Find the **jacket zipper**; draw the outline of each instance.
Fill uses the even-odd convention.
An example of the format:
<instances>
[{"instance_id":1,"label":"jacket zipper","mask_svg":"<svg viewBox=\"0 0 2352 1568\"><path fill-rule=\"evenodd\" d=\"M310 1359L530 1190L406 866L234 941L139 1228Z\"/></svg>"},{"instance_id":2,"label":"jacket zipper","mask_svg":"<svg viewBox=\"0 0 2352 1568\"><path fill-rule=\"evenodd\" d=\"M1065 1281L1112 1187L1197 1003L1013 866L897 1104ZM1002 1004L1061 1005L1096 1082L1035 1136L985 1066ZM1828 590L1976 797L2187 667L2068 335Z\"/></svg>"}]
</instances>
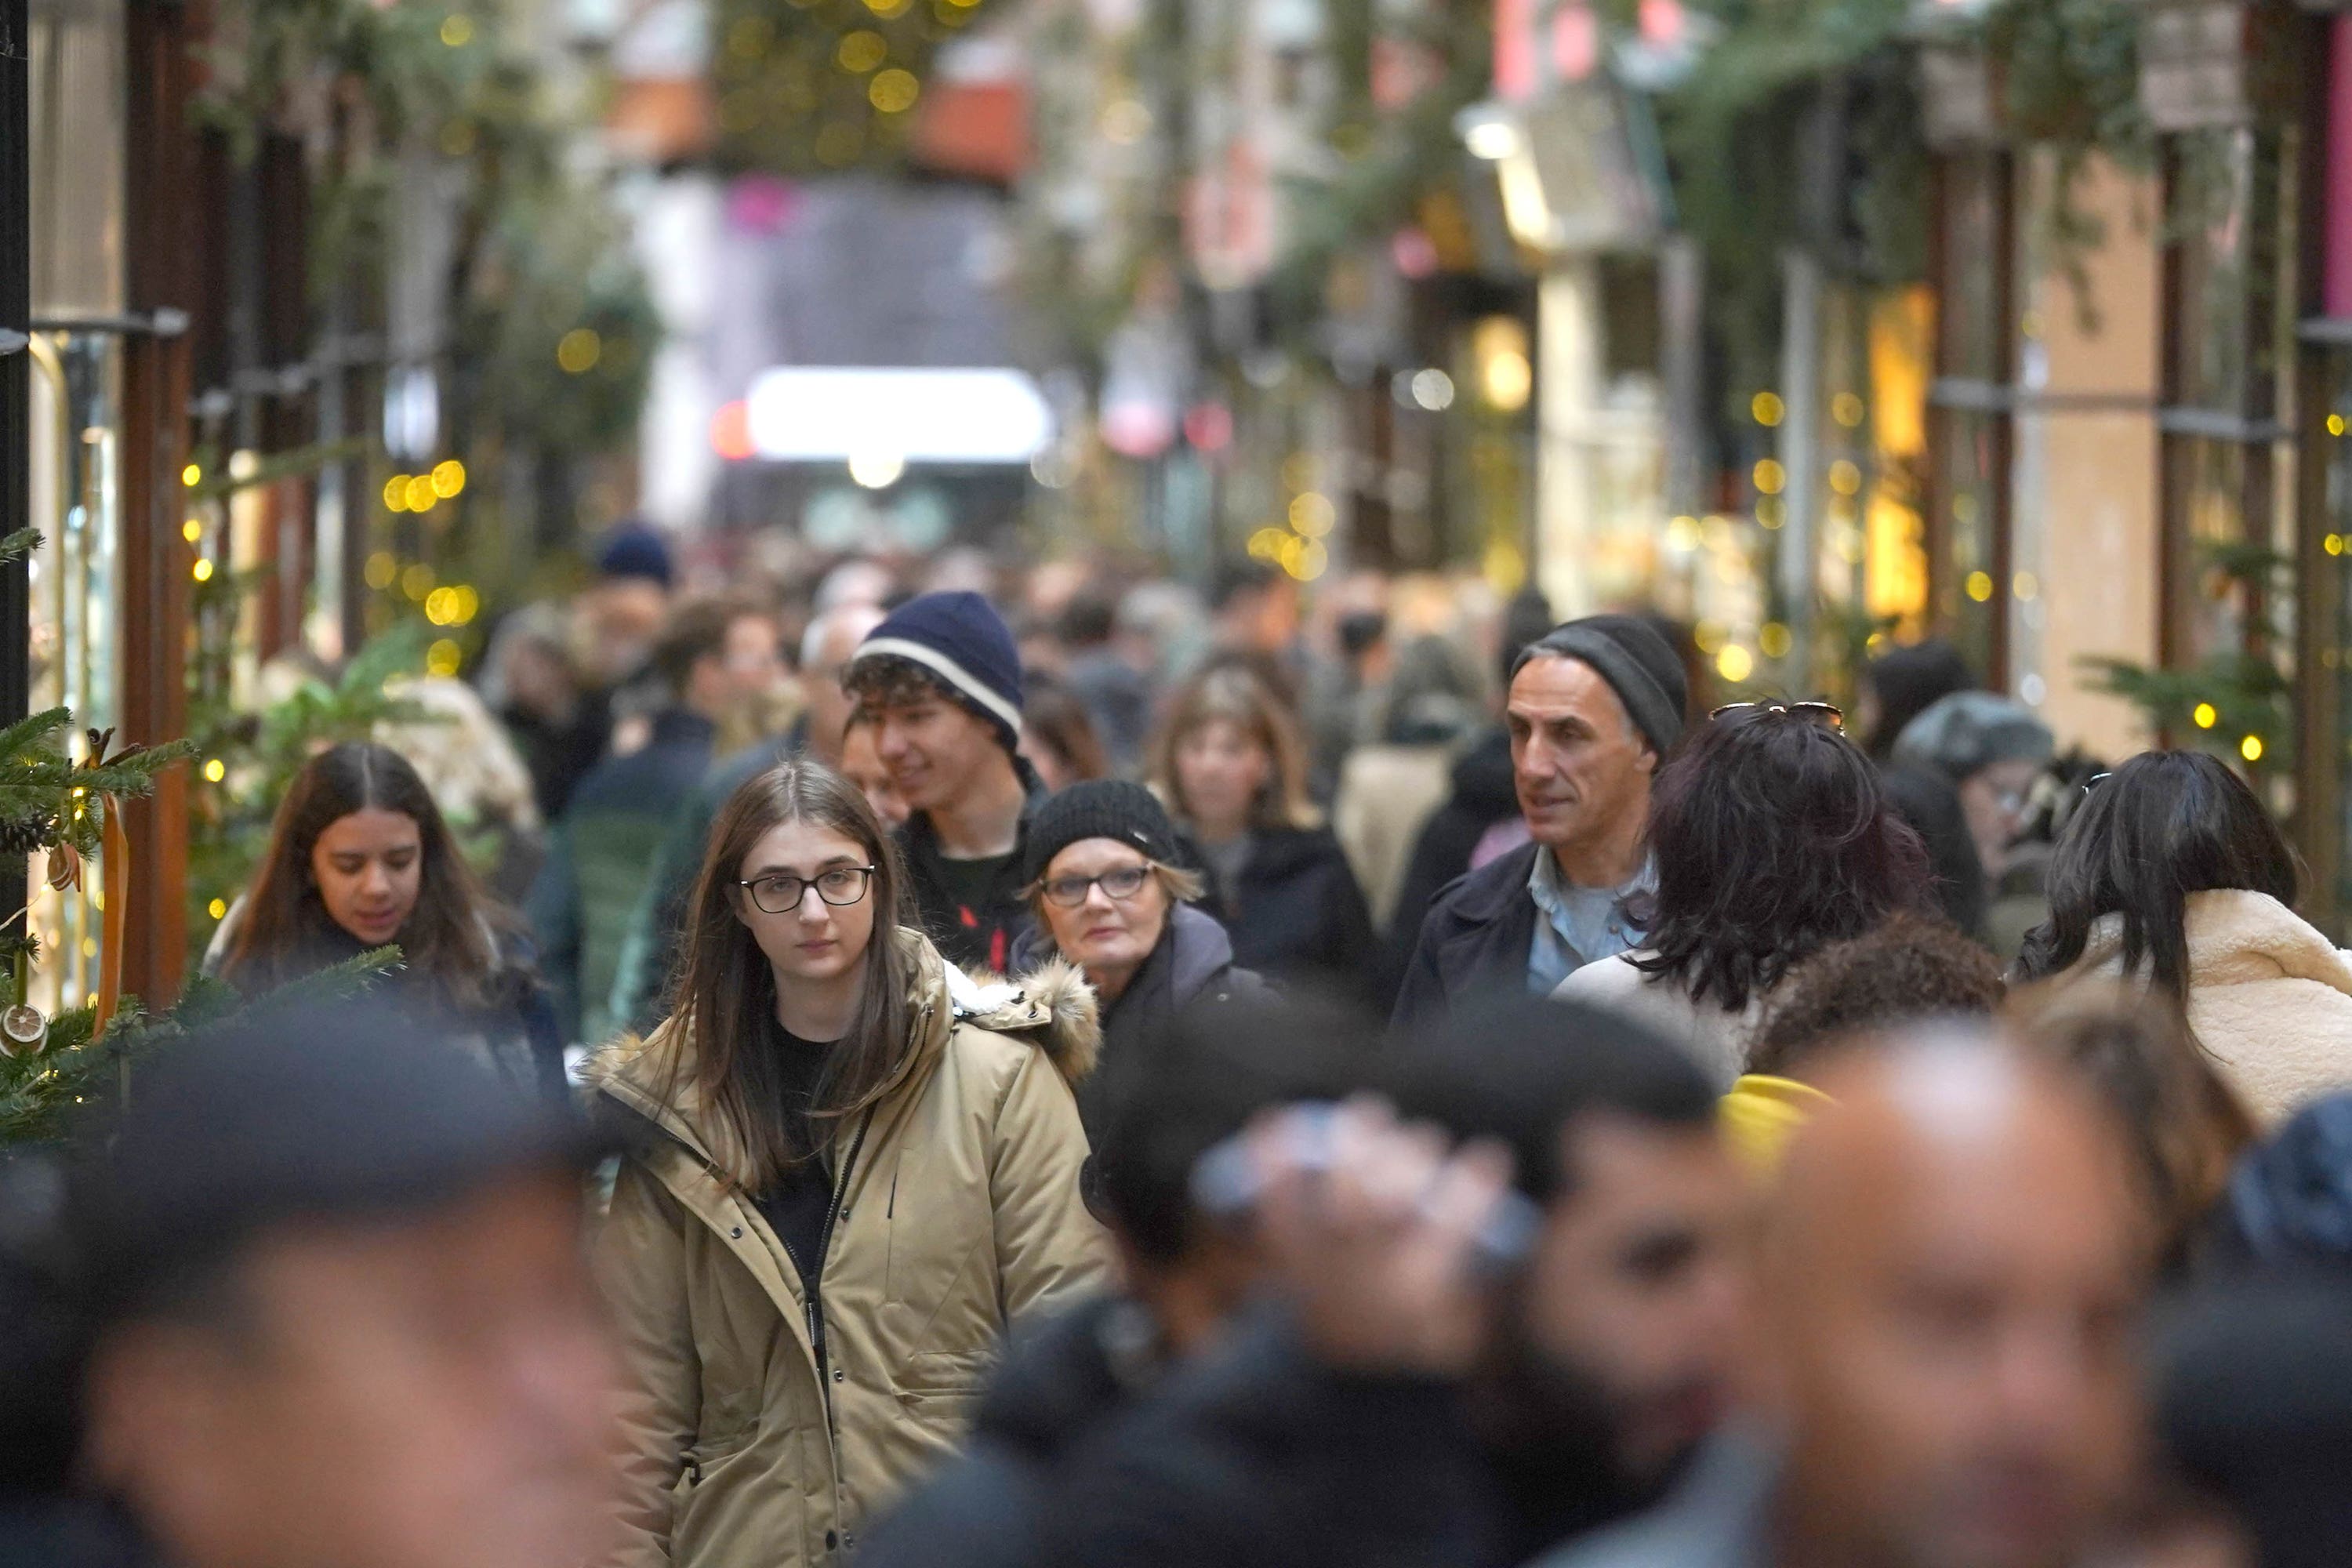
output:
<instances>
[{"instance_id":1,"label":"jacket zipper","mask_svg":"<svg viewBox=\"0 0 2352 1568\"><path fill-rule=\"evenodd\" d=\"M835 1427L831 1391L832 1381L822 1295L822 1276L850 1178L870 1127L874 1112L870 1108L861 1123L838 1175L821 1232L814 1273L814 1288L808 1290L804 1300L804 1313L818 1371L821 1393L825 1402L829 1430Z\"/></svg>"}]
</instances>

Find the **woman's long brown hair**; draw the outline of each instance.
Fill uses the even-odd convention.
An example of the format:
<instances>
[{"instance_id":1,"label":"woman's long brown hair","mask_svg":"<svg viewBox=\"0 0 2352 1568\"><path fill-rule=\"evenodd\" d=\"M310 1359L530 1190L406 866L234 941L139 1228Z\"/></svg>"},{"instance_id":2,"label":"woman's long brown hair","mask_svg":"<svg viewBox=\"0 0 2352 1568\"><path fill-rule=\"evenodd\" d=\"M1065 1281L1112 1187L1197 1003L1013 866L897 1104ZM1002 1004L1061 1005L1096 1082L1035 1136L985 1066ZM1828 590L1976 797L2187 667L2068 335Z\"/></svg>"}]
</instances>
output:
<instances>
[{"instance_id":1,"label":"woman's long brown hair","mask_svg":"<svg viewBox=\"0 0 2352 1568\"><path fill-rule=\"evenodd\" d=\"M412 765L397 752L379 744L346 742L313 757L299 772L276 815L268 847L243 902L236 932L223 965L222 977L248 994L272 989L333 963L339 931L325 910L313 876L312 855L320 835L342 817L371 808L408 816L418 826L423 854L418 900L396 938L406 971L431 984L447 1005L472 1010L504 1003L512 980L501 966L495 934L511 920L482 891L425 784Z\"/></svg>"},{"instance_id":2,"label":"woman's long brown hair","mask_svg":"<svg viewBox=\"0 0 2352 1568\"><path fill-rule=\"evenodd\" d=\"M787 1166L819 1153L836 1128L874 1104L893 1079L909 1047L913 963L898 931L904 877L897 847L857 788L821 763L794 760L761 774L740 788L719 815L689 905L675 1021L687 1028L691 1053L671 1050L667 1099L683 1070L706 1107L730 1125L740 1145L743 1169L729 1173L751 1192L771 1186ZM739 913L748 894L740 885L747 858L767 832L789 822L803 822L851 839L875 868L866 889L875 915L857 1014L819 1072L808 1117L818 1148L804 1148L784 1104L783 1076L769 1040L778 998L772 968Z\"/></svg>"},{"instance_id":3,"label":"woman's long brown hair","mask_svg":"<svg viewBox=\"0 0 2352 1568\"><path fill-rule=\"evenodd\" d=\"M1297 721L1268 680L1240 659L1225 659L1206 666L1178 692L1149 750L1148 776L1179 819L1190 819L1177 775L1175 754L1181 742L1195 730L1218 720L1233 721L1264 748L1271 762L1270 776L1252 807L1251 826L1260 832L1318 826L1321 817L1310 800L1307 761Z\"/></svg>"}]
</instances>

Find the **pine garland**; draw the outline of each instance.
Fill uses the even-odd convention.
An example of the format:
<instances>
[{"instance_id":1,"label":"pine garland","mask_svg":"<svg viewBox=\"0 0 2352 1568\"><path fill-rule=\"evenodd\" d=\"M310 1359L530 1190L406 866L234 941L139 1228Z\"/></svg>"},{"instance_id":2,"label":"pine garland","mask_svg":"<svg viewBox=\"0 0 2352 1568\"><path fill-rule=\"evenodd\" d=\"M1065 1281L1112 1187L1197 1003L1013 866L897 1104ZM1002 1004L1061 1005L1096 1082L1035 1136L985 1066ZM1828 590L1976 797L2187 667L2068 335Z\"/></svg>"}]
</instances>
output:
<instances>
[{"instance_id":1,"label":"pine garland","mask_svg":"<svg viewBox=\"0 0 2352 1568\"><path fill-rule=\"evenodd\" d=\"M144 1060L194 1032L289 1010L344 1001L364 994L401 965L400 949L389 946L372 951L250 999L221 981L201 977L189 984L177 1005L162 1014L148 1014L133 997L125 997L103 1037L94 1037L95 1007L80 1007L52 1019L47 1041L37 1053L0 1057L0 1152L64 1141L89 1108L110 1102L120 1095L126 1067Z\"/></svg>"}]
</instances>

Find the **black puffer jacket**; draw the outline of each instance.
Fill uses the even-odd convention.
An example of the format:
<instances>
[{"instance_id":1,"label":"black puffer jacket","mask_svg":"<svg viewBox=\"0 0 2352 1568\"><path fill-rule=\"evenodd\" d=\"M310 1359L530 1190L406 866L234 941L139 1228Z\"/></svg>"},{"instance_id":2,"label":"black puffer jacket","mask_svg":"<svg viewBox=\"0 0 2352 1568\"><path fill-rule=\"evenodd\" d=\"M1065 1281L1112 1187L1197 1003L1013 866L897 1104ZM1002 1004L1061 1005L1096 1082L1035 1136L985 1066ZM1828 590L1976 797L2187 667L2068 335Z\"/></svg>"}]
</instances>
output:
<instances>
[{"instance_id":1,"label":"black puffer jacket","mask_svg":"<svg viewBox=\"0 0 2352 1568\"><path fill-rule=\"evenodd\" d=\"M1234 963L1276 979L1312 978L1384 1002L1371 994L1367 962L1375 942L1369 909L1343 850L1331 832L1320 828L1259 833L1234 889L1219 889L1215 908L1230 936Z\"/></svg>"},{"instance_id":2,"label":"black puffer jacket","mask_svg":"<svg viewBox=\"0 0 2352 1568\"><path fill-rule=\"evenodd\" d=\"M1518 814L1507 732L1496 727L1475 739L1453 764L1451 797L1429 817L1419 836L1402 881L1386 940L1392 973L1401 975L1419 938L1423 922L1440 890L1470 869L1470 859L1481 838L1497 824Z\"/></svg>"}]
</instances>

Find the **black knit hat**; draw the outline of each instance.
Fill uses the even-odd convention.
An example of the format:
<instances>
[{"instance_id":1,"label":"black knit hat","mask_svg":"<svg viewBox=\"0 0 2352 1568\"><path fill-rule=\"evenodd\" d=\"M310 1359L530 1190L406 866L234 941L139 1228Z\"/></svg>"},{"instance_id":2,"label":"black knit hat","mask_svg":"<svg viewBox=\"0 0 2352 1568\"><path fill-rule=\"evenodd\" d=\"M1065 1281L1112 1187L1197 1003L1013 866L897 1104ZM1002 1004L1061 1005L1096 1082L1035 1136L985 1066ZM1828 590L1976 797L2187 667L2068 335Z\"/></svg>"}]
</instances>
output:
<instances>
[{"instance_id":1,"label":"black knit hat","mask_svg":"<svg viewBox=\"0 0 2352 1568\"><path fill-rule=\"evenodd\" d=\"M1074 783L1036 806L1026 824L1022 877L1025 884L1038 881L1059 851L1083 839L1101 837L1129 845L1155 862L1170 866L1181 864L1173 826L1159 799L1142 784L1122 780L1099 780Z\"/></svg>"},{"instance_id":2,"label":"black knit hat","mask_svg":"<svg viewBox=\"0 0 2352 1568\"><path fill-rule=\"evenodd\" d=\"M1688 700L1687 682L1683 665L1664 637L1648 622L1633 616L1599 615L1565 623L1521 650L1511 668L1513 678L1536 656L1572 658L1591 667L1611 686L1636 727L1662 757L1681 736Z\"/></svg>"}]
</instances>

